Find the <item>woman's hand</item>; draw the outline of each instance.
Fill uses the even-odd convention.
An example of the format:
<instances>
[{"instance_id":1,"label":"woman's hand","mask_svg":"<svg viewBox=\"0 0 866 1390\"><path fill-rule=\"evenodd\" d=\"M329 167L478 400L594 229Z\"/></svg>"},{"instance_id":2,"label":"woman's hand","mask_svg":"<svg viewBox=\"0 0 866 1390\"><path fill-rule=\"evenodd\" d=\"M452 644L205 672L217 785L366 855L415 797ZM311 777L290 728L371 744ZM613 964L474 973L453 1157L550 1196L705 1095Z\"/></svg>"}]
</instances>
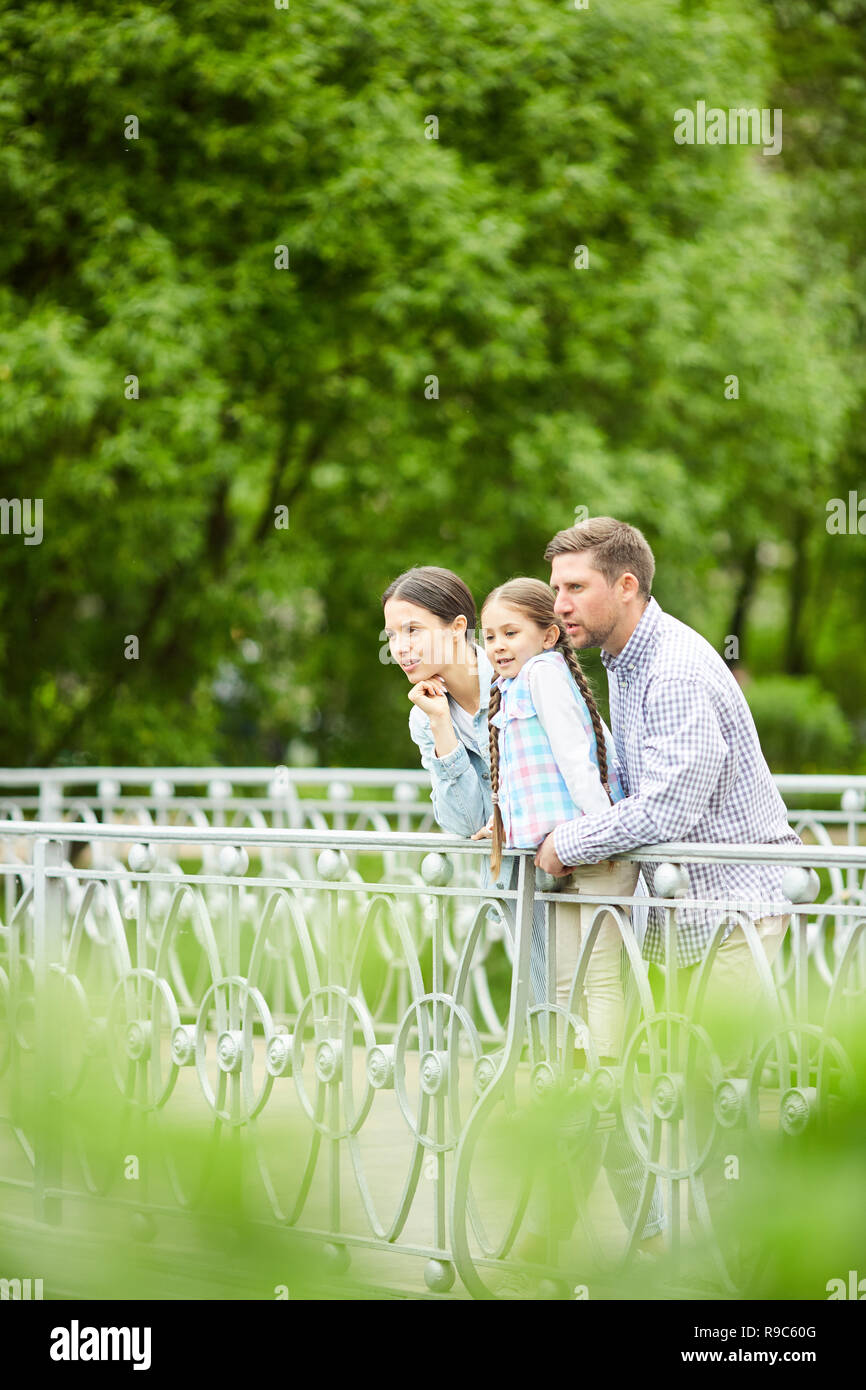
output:
<instances>
[{"instance_id":1,"label":"woman's hand","mask_svg":"<svg viewBox=\"0 0 866 1390\"><path fill-rule=\"evenodd\" d=\"M494 817L492 815L486 825L474 833L470 838L473 840L478 840L482 838L492 837Z\"/></svg>"},{"instance_id":2,"label":"woman's hand","mask_svg":"<svg viewBox=\"0 0 866 1390\"><path fill-rule=\"evenodd\" d=\"M433 677L427 680L420 681L410 687L407 698L428 716L432 725L440 725L445 721L450 722L450 713L445 684L440 677Z\"/></svg>"},{"instance_id":3,"label":"woman's hand","mask_svg":"<svg viewBox=\"0 0 866 1390\"><path fill-rule=\"evenodd\" d=\"M441 758L446 756L458 747L458 739L453 724L445 684L441 676L436 675L426 680L418 682L411 687L408 693L409 700L428 716L434 739L434 749L436 756Z\"/></svg>"}]
</instances>

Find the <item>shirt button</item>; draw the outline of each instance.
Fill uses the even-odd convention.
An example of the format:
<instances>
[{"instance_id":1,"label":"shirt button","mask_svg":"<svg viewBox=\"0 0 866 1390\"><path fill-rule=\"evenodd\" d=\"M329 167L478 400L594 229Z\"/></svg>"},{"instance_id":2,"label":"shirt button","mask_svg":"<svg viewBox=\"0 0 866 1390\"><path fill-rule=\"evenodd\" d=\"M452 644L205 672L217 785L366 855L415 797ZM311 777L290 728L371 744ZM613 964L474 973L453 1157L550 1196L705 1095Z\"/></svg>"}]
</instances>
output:
<instances>
[{"instance_id":1,"label":"shirt button","mask_svg":"<svg viewBox=\"0 0 866 1390\"><path fill-rule=\"evenodd\" d=\"M485 772L482 775L483 780L488 781L490 780L490 776L489 773Z\"/></svg>"}]
</instances>

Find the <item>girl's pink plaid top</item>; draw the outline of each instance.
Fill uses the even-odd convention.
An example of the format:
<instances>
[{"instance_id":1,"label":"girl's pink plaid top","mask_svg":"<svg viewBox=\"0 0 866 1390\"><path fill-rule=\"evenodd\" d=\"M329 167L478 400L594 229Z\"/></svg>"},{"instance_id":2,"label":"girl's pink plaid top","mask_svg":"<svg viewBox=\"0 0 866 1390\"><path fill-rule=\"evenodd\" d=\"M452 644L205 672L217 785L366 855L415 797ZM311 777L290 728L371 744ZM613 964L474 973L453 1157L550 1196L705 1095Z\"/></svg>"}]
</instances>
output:
<instances>
[{"instance_id":1,"label":"girl's pink plaid top","mask_svg":"<svg viewBox=\"0 0 866 1390\"><path fill-rule=\"evenodd\" d=\"M583 815L583 808L574 801L554 756L533 701L529 677L532 669L538 666L561 664L574 697L575 736L588 738L592 763L598 771L596 738L589 711L560 652L547 651L530 658L515 678L496 678L502 695L500 708L492 721L499 730L499 802L507 847L521 849L536 849L555 826ZM612 739L605 730L610 792L614 802L624 799L625 791L620 776Z\"/></svg>"}]
</instances>

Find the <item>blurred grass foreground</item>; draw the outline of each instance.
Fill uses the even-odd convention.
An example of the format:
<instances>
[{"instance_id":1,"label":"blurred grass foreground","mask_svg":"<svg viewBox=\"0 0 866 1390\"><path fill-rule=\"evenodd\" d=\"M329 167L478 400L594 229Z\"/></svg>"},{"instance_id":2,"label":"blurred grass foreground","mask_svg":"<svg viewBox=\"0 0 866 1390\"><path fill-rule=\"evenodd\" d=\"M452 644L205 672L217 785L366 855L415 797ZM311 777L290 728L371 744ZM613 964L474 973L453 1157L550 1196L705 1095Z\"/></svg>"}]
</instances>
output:
<instances>
[{"instance_id":1,"label":"blurred grass foreground","mask_svg":"<svg viewBox=\"0 0 866 1390\"><path fill-rule=\"evenodd\" d=\"M359 1098L364 1062L360 1033L343 1034L343 1085L353 1072L343 1118L327 1122L332 1093L322 1086L309 1117L297 1103L295 1089L273 1090L259 1113L239 1113L216 1063L217 1021L196 1040L196 1066L176 1070L170 1105L155 1107L161 1080L128 1061L141 1039L105 1023L97 1032L58 973L45 984L50 1008L40 1009L39 991L4 1014L0 1045L5 1119L0 1125L0 1174L5 1188L0 1224L0 1277L41 1279L45 1298L207 1298L211 1300L416 1297L453 1291L446 1262L428 1259L421 1287L416 1260L431 1240L417 1235L453 1188L455 1153L406 1148L396 1107L382 1113L367 1148L350 1118L368 1115ZM661 1171L694 1164L694 1146L707 1149L700 1183L663 1184L669 1248L655 1259L623 1259L624 1240L601 1166L609 1129L592 1103L592 1071L579 1051L544 1091L535 1084L531 1041L523 1046L511 1081L493 1105L473 1159L467 1207L524 1280L523 1297L663 1298L721 1297L822 1301L851 1270L866 1272L866 1024L854 1009L831 1041L809 1024L785 1023L752 1056L751 1123L726 1131L700 1106L704 1045L684 1043L685 1116L655 1153ZM389 1250L383 1225L369 1239L352 1183L363 1180L379 1205L396 1205L405 1174L398 1150L414 1171L409 1239ZM540 1211L549 1247L533 1266L521 1260L516 1235L525 1214ZM420 1130L423 1126L423 1041L415 1030L405 1080ZM823 1101L814 1115L780 1124L786 1089L794 1084ZM649 1059L638 1054L630 1094L649 1112ZM149 1047L167 1061L171 1038L152 1001ZM473 1101L471 1056L464 1055L459 1082L464 1127ZM41 1026L52 1040L54 1077L49 1079L35 1042ZM661 1042L699 1034L673 1021ZM695 1219L695 1201L709 1201L712 1227ZM720 1034L743 1026L739 1018L713 1021ZM342 1194L334 1206L335 1163L342 1173ZM264 1029L255 1027L252 1048L261 1049ZM317 1047L310 1029L303 1051ZM378 1092L379 1107L394 1099Z\"/></svg>"},{"instance_id":2,"label":"blurred grass foreground","mask_svg":"<svg viewBox=\"0 0 866 1390\"><path fill-rule=\"evenodd\" d=\"M321 1231L309 1227L309 1206L300 1233L276 1222L264 1197L262 1156L280 1189L301 1189L311 1149L310 1129L284 1110L266 1138L197 1112L192 1088L179 1114L147 1118L121 1095L105 1058L73 1096L47 1100L29 1084L13 1106L15 1123L0 1130L0 1165L6 1182L0 1226L0 1278L41 1279L45 1299L354 1299L431 1296L411 1274L408 1254L392 1256L329 1236L323 1206ZM850 1065L831 1082L823 1117L794 1134L783 1132L769 1115L762 1133L730 1136L718 1151L728 1179L724 1205L713 1205L713 1240L706 1239L681 1188L681 1249L621 1268L578 1216L588 1200L595 1217L609 1200L600 1168L603 1134L590 1135L585 1080L552 1091L541 1100L531 1095L525 1067L519 1068L511 1105L497 1111L478 1153L472 1181L480 1209L520 1190L531 1174L530 1206L543 1207L552 1235L547 1264L529 1270L524 1298L680 1299L724 1296L714 1250L722 1248L739 1286L726 1297L804 1301L849 1296L850 1270L866 1277L866 1209L862 1197L866 1172L866 1026L845 1039ZM37 1136L37 1166L47 1183L43 1220L34 1222L29 1186L14 1184L24 1134ZM63 1179L64 1164L85 1176L78 1196ZM64 1189L62 1220L50 1185ZM71 1055L82 1040L65 1033L64 1047ZM818 1082L815 1063L806 1081Z\"/></svg>"}]
</instances>

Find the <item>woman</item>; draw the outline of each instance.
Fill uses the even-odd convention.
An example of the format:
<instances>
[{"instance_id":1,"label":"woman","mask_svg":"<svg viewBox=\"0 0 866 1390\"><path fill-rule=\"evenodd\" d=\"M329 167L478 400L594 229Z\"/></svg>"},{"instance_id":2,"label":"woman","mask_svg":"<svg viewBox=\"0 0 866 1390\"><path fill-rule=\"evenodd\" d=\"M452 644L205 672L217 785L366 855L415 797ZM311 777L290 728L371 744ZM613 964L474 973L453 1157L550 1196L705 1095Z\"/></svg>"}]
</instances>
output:
<instances>
[{"instance_id":1,"label":"woman","mask_svg":"<svg viewBox=\"0 0 866 1390\"><path fill-rule=\"evenodd\" d=\"M485 826L493 811L487 718L493 669L484 651L475 645L476 610L472 594L456 574L441 567L423 566L404 572L387 587L382 599L388 641L392 655L410 681L410 734L420 751L422 765L430 774L434 818L444 831L468 838ZM531 975L536 1001L543 1000L545 991L544 904L536 902L532 922ZM495 881L496 887L507 890L516 882L518 859L508 857ZM482 865L482 884L491 882L486 858Z\"/></svg>"}]
</instances>

